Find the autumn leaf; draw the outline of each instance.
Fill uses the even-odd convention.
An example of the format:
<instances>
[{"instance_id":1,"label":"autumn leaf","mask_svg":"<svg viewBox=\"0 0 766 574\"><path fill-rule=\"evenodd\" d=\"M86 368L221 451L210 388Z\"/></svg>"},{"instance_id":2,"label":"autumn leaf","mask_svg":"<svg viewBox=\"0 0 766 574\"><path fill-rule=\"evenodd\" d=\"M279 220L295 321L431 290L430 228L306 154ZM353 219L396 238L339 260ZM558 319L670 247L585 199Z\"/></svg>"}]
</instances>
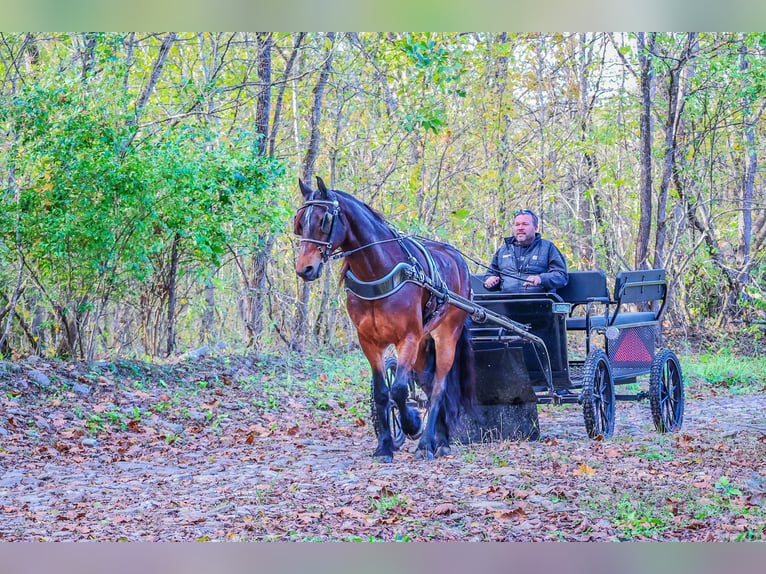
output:
<instances>
[{"instance_id":1,"label":"autumn leaf","mask_svg":"<svg viewBox=\"0 0 766 574\"><path fill-rule=\"evenodd\" d=\"M449 515L457 511L458 509L456 505L452 503L442 503L435 507L430 513L432 515L438 515L442 516L445 515Z\"/></svg>"},{"instance_id":2,"label":"autumn leaf","mask_svg":"<svg viewBox=\"0 0 766 574\"><path fill-rule=\"evenodd\" d=\"M498 520L522 520L527 517L527 513L520 507L515 507L517 508L496 511L492 511L493 517Z\"/></svg>"},{"instance_id":3,"label":"autumn leaf","mask_svg":"<svg viewBox=\"0 0 766 574\"><path fill-rule=\"evenodd\" d=\"M344 506L338 509L333 509L333 513L352 518L364 519L367 518L367 514L361 512L353 508Z\"/></svg>"},{"instance_id":4,"label":"autumn leaf","mask_svg":"<svg viewBox=\"0 0 766 574\"><path fill-rule=\"evenodd\" d=\"M591 476L596 474L596 470L592 468L585 463L582 463L574 470L573 474L579 476Z\"/></svg>"}]
</instances>

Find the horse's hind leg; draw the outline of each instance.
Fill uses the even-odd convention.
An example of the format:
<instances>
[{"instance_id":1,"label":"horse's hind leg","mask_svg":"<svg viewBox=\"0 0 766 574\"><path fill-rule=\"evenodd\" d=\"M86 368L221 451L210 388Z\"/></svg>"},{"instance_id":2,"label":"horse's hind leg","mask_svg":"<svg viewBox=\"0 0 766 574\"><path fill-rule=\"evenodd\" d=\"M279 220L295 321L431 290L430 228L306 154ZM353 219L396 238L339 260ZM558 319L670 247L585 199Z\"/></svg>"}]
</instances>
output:
<instances>
[{"instance_id":1,"label":"horse's hind leg","mask_svg":"<svg viewBox=\"0 0 766 574\"><path fill-rule=\"evenodd\" d=\"M449 428L446 419L446 413L445 409L440 409L438 419L435 424L434 447L435 450L434 457L447 456L451 453Z\"/></svg>"},{"instance_id":2,"label":"horse's hind leg","mask_svg":"<svg viewBox=\"0 0 766 574\"><path fill-rule=\"evenodd\" d=\"M454 337L449 337L441 340L434 335L434 350L436 358L434 378L429 400L429 411L425 427L417 448L417 457L430 459L450 454L449 438L449 430L447 421L448 407L445 403L447 399L447 375L452 367L455 358Z\"/></svg>"}]
</instances>

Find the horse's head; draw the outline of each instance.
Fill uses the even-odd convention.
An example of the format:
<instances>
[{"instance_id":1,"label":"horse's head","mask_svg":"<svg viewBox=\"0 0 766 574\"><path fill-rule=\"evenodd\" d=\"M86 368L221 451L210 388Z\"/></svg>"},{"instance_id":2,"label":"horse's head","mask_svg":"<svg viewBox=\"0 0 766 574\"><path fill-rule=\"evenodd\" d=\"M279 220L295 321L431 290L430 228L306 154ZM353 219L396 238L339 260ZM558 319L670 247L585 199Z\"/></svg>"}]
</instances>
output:
<instances>
[{"instance_id":1,"label":"horse's head","mask_svg":"<svg viewBox=\"0 0 766 574\"><path fill-rule=\"evenodd\" d=\"M327 189L321 178L317 177L318 189L314 191L299 179L299 184L304 200L303 205L299 208L294 217L294 233L300 237L301 243L296 264L296 273L306 281L313 281L320 276L323 265L330 257L334 248L338 247L345 235L345 229L343 224L340 220L340 210L337 194Z\"/></svg>"}]
</instances>

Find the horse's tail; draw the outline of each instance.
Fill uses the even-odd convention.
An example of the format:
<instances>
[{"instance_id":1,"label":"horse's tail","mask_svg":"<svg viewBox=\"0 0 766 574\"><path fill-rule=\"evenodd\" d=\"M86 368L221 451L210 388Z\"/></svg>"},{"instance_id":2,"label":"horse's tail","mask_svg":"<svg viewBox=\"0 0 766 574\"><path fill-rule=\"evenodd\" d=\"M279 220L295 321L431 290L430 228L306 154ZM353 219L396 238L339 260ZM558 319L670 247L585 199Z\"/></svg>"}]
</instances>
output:
<instances>
[{"instance_id":1,"label":"horse's tail","mask_svg":"<svg viewBox=\"0 0 766 574\"><path fill-rule=\"evenodd\" d=\"M461 413L471 413L476 403L476 385L473 348L469 326L470 319L466 319L462 332L455 349L455 357L452 367L446 377L444 403L447 425L452 430L458 428Z\"/></svg>"}]
</instances>

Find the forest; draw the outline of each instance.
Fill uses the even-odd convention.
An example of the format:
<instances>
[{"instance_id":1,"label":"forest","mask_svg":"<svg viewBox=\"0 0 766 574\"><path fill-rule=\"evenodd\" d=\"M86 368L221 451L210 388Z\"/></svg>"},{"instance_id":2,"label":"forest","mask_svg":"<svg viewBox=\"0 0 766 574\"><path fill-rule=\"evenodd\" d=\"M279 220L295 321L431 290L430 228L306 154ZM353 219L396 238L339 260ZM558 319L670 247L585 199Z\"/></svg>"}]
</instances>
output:
<instances>
[{"instance_id":1,"label":"forest","mask_svg":"<svg viewBox=\"0 0 766 574\"><path fill-rule=\"evenodd\" d=\"M559 245L571 269L603 269L612 278L620 269L666 268L671 292L664 323L680 337L720 335L759 343L766 329L766 188L760 160L766 152L766 33L275 33L166 33L0 33L0 355L13 358L35 355L87 361L119 357L161 359L202 347L257 351L347 351L357 345L338 278L339 261L313 285L298 279L293 268L298 243L292 234L292 216L300 204L299 179L313 185L315 176L366 201L401 231L450 242L466 255L472 272L480 272L511 225L513 210L527 206L540 213L542 234Z\"/></svg>"}]
</instances>

